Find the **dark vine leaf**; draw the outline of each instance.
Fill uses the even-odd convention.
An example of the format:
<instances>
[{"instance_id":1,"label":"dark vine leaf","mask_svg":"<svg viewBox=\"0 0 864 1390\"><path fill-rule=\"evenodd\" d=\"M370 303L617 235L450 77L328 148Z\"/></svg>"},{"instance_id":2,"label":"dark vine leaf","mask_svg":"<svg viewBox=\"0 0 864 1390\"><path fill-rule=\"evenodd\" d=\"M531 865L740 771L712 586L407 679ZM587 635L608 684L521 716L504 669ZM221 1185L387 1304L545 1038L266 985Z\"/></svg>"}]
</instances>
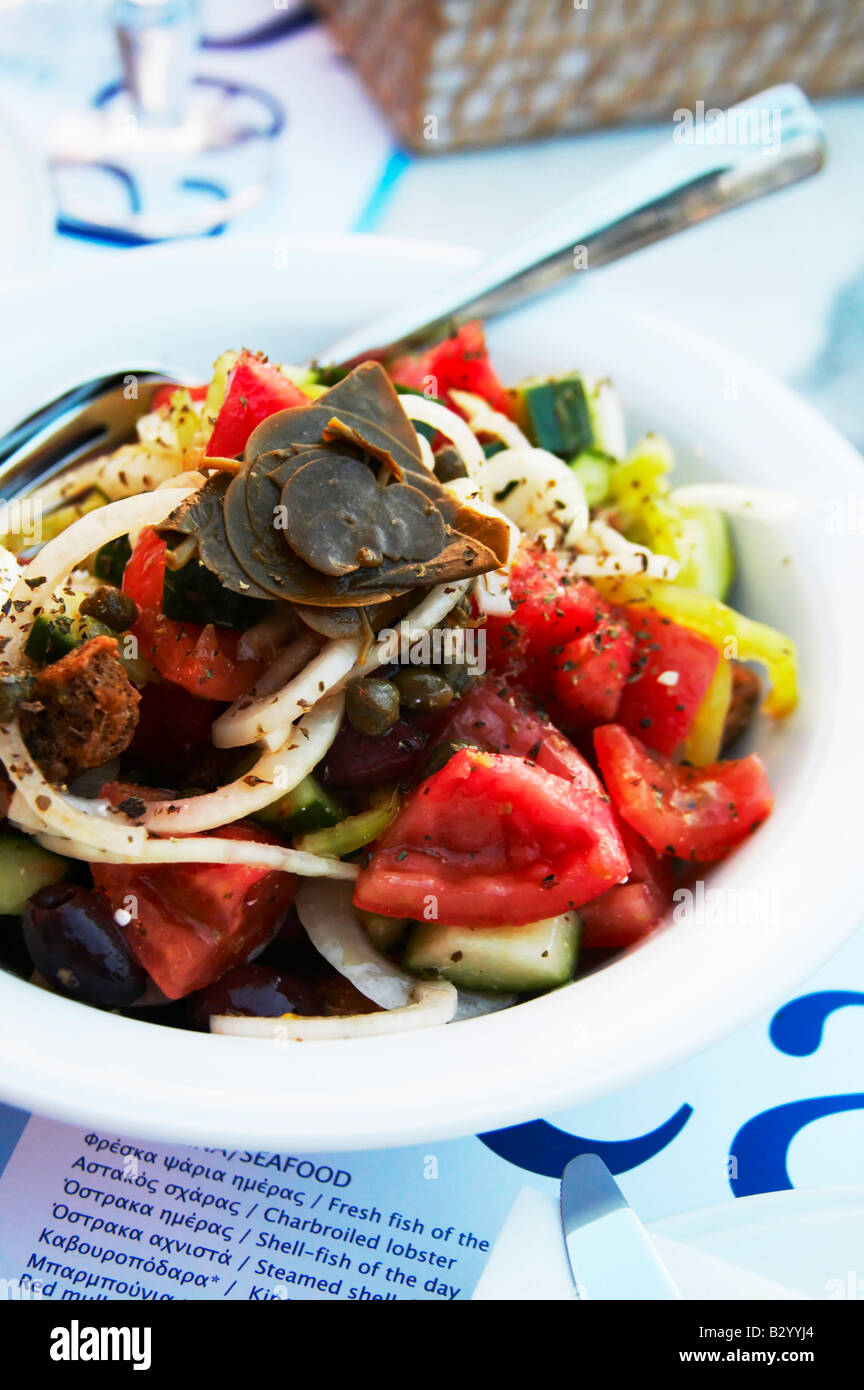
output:
<instances>
[{"instance_id":1,"label":"dark vine leaf","mask_svg":"<svg viewBox=\"0 0 864 1390\"><path fill-rule=\"evenodd\" d=\"M342 607L295 604L295 610L304 624L319 634L328 638L347 638L361 636L364 630L363 621L364 615L369 615L369 623L373 622L372 615L379 605L371 604L364 608L353 606Z\"/></svg>"},{"instance_id":2,"label":"dark vine leaf","mask_svg":"<svg viewBox=\"0 0 864 1390\"><path fill-rule=\"evenodd\" d=\"M379 568L385 559L430 561L445 547L446 535L444 522L434 503L415 487L397 482L381 487L366 464L359 459L324 448L290 476L281 493L282 522L288 543L301 558L324 574L343 575L362 569ZM309 526L309 517L315 517L315 526Z\"/></svg>"},{"instance_id":3,"label":"dark vine leaf","mask_svg":"<svg viewBox=\"0 0 864 1390\"><path fill-rule=\"evenodd\" d=\"M272 598L273 594L255 583L244 569L235 560L227 539L223 508L224 497L233 477L221 472L209 478L199 491L188 498L166 518L165 528L196 537L198 542L198 555L204 565L219 578L224 586L232 591L249 597Z\"/></svg>"},{"instance_id":4,"label":"dark vine leaf","mask_svg":"<svg viewBox=\"0 0 864 1390\"><path fill-rule=\"evenodd\" d=\"M254 430L247 444L246 457L249 462L261 453L316 443L341 437L354 443L388 466L397 479L409 474L411 481L425 482L431 477L422 460L414 428L400 405L398 396L383 367L376 362L365 362L309 406L280 412L266 420Z\"/></svg>"},{"instance_id":5,"label":"dark vine leaf","mask_svg":"<svg viewBox=\"0 0 864 1390\"><path fill-rule=\"evenodd\" d=\"M416 601L416 597L408 590L386 602L373 604L360 608L356 606L328 607L294 604L295 611L304 624L325 637L334 638L368 636L370 632L375 633L404 615Z\"/></svg>"},{"instance_id":6,"label":"dark vine leaf","mask_svg":"<svg viewBox=\"0 0 864 1390\"><path fill-rule=\"evenodd\" d=\"M231 482L225 496L224 509L226 539L235 562L243 568L250 580L272 598L297 599L316 604L344 603L347 597L346 586L318 573L290 550L278 525L279 492L267 475L269 461L263 459L241 471Z\"/></svg>"},{"instance_id":7,"label":"dark vine leaf","mask_svg":"<svg viewBox=\"0 0 864 1390\"><path fill-rule=\"evenodd\" d=\"M486 516L449 495L424 464L414 430L383 367L369 361L354 370L317 401L274 414L255 429L249 439L244 462L233 476L220 472L171 516L166 526L198 537L200 559L230 589L252 597L288 600L309 606L345 609L389 602L414 588L480 575L505 562L510 534L504 520ZM377 481L369 461L375 460L389 475ZM341 498L340 506L322 501L330 493Z\"/></svg>"}]
</instances>

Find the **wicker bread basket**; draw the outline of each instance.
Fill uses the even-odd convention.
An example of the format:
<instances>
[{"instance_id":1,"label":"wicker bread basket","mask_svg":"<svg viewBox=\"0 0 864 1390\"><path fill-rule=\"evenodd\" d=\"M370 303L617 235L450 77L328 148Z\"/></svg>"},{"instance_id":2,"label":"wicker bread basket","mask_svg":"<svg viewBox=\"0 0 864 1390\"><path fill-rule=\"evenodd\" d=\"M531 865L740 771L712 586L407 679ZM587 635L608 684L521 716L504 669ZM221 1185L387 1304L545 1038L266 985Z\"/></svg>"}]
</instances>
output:
<instances>
[{"instance_id":1,"label":"wicker bread basket","mask_svg":"<svg viewBox=\"0 0 864 1390\"><path fill-rule=\"evenodd\" d=\"M432 153L574 131L622 122L669 118L678 107L727 106L776 82L797 81L811 96L864 87L864 0L318 0L330 28L405 146L418 152Z\"/></svg>"}]
</instances>

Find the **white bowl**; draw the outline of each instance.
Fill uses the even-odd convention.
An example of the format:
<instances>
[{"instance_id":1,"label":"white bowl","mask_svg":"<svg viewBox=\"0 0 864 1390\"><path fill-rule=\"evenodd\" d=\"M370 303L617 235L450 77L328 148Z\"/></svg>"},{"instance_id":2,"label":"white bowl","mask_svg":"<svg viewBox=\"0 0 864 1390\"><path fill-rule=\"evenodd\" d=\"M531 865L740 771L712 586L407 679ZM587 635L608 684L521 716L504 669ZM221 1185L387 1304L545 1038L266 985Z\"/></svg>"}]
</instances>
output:
<instances>
[{"instance_id":1,"label":"white bowl","mask_svg":"<svg viewBox=\"0 0 864 1390\"><path fill-rule=\"evenodd\" d=\"M793 534L748 524L735 528L743 577L736 597L749 613L787 630L800 644L803 701L795 715L782 726L761 722L756 735L776 792L776 811L758 833L711 876L727 921L669 925L612 965L555 993L503 1013L436 1030L368 1040L282 1045L175 1031L92 1010L0 974L0 1094L10 1102L115 1133L281 1150L349 1150L439 1139L502 1126L609 1093L706 1046L776 1001L834 950L857 924L864 884L856 802L861 779L862 547L854 513L841 533L830 525L860 504L861 460L848 444L789 391L728 351L683 329L609 303L600 288L574 277L574 287L494 325L488 337L504 379L576 366L614 375L635 432L651 426L668 434L679 451L682 477L727 478L799 491L813 498L813 509ZM74 278L55 277L14 292L0 304L8 360L0 378L0 430L59 387L104 366L154 359L185 366L201 378L222 347L249 345L286 360L299 359L387 305L453 273L468 258L461 252L410 243L346 238L329 243L207 242L128 253ZM743 926L731 921L743 891L755 894Z\"/></svg>"}]
</instances>

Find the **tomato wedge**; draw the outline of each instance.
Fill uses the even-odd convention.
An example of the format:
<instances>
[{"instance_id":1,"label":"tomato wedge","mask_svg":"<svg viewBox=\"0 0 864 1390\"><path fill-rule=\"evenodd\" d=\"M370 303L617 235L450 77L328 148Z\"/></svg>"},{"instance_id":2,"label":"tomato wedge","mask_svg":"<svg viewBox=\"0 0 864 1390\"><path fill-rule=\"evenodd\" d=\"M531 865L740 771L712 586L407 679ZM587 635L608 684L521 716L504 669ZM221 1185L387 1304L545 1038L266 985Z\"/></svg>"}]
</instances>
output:
<instances>
[{"instance_id":1,"label":"tomato wedge","mask_svg":"<svg viewBox=\"0 0 864 1390\"><path fill-rule=\"evenodd\" d=\"M630 866L609 805L593 791L578 787L518 757L464 749L414 790L357 879L354 902L360 908L388 915L440 921L452 925L478 926L519 925L547 918L589 901L626 876Z\"/></svg>"},{"instance_id":2,"label":"tomato wedge","mask_svg":"<svg viewBox=\"0 0 864 1390\"><path fill-rule=\"evenodd\" d=\"M270 416L284 409L308 405L310 400L293 382L274 366L247 352L242 352L229 378L226 394L205 452L207 457L223 457L232 458L242 453L254 428Z\"/></svg>"},{"instance_id":3,"label":"tomato wedge","mask_svg":"<svg viewBox=\"0 0 864 1390\"><path fill-rule=\"evenodd\" d=\"M151 410L158 410L171 405L173 397L178 390L186 390L191 400L195 402L205 401L209 386L205 385L191 385L184 387L173 385L167 385L160 388L155 392L151 400Z\"/></svg>"},{"instance_id":4,"label":"tomato wedge","mask_svg":"<svg viewBox=\"0 0 864 1390\"><path fill-rule=\"evenodd\" d=\"M507 673L542 700L549 697L556 664L561 658L566 644L592 631L610 610L588 582L568 575L554 555L536 547L522 547L511 568L509 588L515 611L510 617L488 617L486 625L487 661L494 671Z\"/></svg>"},{"instance_id":5,"label":"tomato wedge","mask_svg":"<svg viewBox=\"0 0 864 1390\"><path fill-rule=\"evenodd\" d=\"M773 800L764 766L756 754L739 760L720 761L698 769L654 754L618 723L595 729L594 742L602 777L619 815L659 853L697 862L710 862L720 859L761 825L773 808Z\"/></svg>"},{"instance_id":6,"label":"tomato wedge","mask_svg":"<svg viewBox=\"0 0 864 1390\"><path fill-rule=\"evenodd\" d=\"M205 626L169 619L161 611L167 545L152 528L145 528L126 566L121 587L138 604L139 616L131 630L139 645L139 651L161 675L190 693L210 700L233 702L251 688L264 668L264 663L252 660L239 660L237 654L240 633L209 624Z\"/></svg>"},{"instance_id":7,"label":"tomato wedge","mask_svg":"<svg viewBox=\"0 0 864 1390\"><path fill-rule=\"evenodd\" d=\"M634 651L634 639L624 622L611 617L603 617L592 631L565 644L555 664L554 691L557 703L569 724L580 728L608 722L615 718L630 669Z\"/></svg>"},{"instance_id":8,"label":"tomato wedge","mask_svg":"<svg viewBox=\"0 0 864 1390\"><path fill-rule=\"evenodd\" d=\"M658 855L625 821L619 821L619 829L631 866L628 882L615 886L579 910L582 923L582 945L587 949L617 949L630 946L648 934L665 915L671 905L675 879L671 860Z\"/></svg>"},{"instance_id":9,"label":"tomato wedge","mask_svg":"<svg viewBox=\"0 0 864 1390\"><path fill-rule=\"evenodd\" d=\"M293 900L297 879L289 873L239 864L119 865L96 863L91 865L95 885L115 912L121 909L132 913L132 921L120 927L134 955L166 996L175 1000L220 978L231 967L243 962L276 931ZM237 824L213 832L220 838L280 843L279 839L260 827Z\"/></svg>"},{"instance_id":10,"label":"tomato wedge","mask_svg":"<svg viewBox=\"0 0 864 1390\"><path fill-rule=\"evenodd\" d=\"M479 395L495 409L511 415L511 402L489 361L482 324L478 321L471 321L463 326L457 333L423 353L415 356L410 355L397 359L388 370L392 381L425 392L430 386L435 397L446 397L451 389L456 388Z\"/></svg>"},{"instance_id":11,"label":"tomato wedge","mask_svg":"<svg viewBox=\"0 0 864 1390\"><path fill-rule=\"evenodd\" d=\"M645 609L628 606L619 611L625 616L635 643L631 675L623 687L617 709L610 716L658 752L671 755L686 738L713 677L720 657L718 650L702 636L662 615ZM661 679L674 675L674 684L667 684Z\"/></svg>"},{"instance_id":12,"label":"tomato wedge","mask_svg":"<svg viewBox=\"0 0 864 1390\"><path fill-rule=\"evenodd\" d=\"M441 741L470 744L482 750L525 757L542 769L563 778L577 786L604 795L601 783L587 762L556 726L526 705L520 695L499 678L488 676L477 682L452 708L440 732Z\"/></svg>"}]
</instances>

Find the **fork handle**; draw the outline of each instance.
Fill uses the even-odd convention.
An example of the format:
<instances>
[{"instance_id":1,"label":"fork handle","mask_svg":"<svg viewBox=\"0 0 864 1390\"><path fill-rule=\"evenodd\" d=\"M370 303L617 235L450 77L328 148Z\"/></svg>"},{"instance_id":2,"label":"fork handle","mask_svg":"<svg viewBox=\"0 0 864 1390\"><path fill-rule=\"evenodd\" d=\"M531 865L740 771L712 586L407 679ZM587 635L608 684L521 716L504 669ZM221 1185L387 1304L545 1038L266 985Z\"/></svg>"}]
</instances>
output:
<instances>
[{"instance_id":1,"label":"fork handle","mask_svg":"<svg viewBox=\"0 0 864 1390\"><path fill-rule=\"evenodd\" d=\"M726 112L703 111L701 124L689 110L676 111L667 144L530 226L512 243L421 302L399 308L332 344L317 360L348 367L368 356L385 359L441 339L471 319L489 319L553 288L582 270L597 268L703 220L809 176L821 169L826 153L821 123L800 88L790 84L768 89Z\"/></svg>"}]
</instances>

